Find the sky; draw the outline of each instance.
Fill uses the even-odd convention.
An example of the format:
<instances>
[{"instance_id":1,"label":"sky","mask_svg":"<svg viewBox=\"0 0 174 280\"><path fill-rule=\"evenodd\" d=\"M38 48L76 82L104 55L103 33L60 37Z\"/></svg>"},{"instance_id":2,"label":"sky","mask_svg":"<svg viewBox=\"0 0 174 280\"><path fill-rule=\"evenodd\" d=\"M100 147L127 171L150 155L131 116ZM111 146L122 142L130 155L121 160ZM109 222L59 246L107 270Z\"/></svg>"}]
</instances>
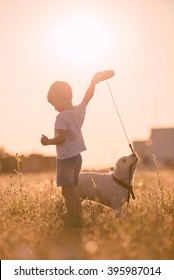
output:
<instances>
[{"instance_id":1,"label":"sky","mask_svg":"<svg viewBox=\"0 0 174 280\"><path fill-rule=\"evenodd\" d=\"M80 103L88 87L93 76L96 72L109 69L114 70L115 76L108 81L128 137L130 144L135 140L147 140L150 136L151 128L162 127L174 127L174 14L174 0L88 0L84 1L72 0L0 0L0 146L12 154L24 154L37 153L47 155L55 155L55 146L42 146L39 139L43 133L52 139L54 135L54 124L57 113L47 101L47 93L52 83L57 80L66 81L72 86L74 105ZM95 95L88 105L83 130L87 151L83 152L83 167L98 168L113 165L119 157L130 153L128 142L115 109L106 81L96 85Z\"/></svg>"}]
</instances>

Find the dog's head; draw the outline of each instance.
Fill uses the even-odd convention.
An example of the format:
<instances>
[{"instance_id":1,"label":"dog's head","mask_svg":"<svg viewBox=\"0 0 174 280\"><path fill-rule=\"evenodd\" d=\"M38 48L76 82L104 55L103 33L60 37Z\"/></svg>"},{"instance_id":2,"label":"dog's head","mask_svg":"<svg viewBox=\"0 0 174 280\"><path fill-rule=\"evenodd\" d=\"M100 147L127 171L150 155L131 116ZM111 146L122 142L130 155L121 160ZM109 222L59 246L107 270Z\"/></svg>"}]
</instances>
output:
<instances>
[{"instance_id":1,"label":"dog's head","mask_svg":"<svg viewBox=\"0 0 174 280\"><path fill-rule=\"evenodd\" d=\"M119 180L120 180L129 185L133 185L134 174L137 167L138 161L139 163L139 158L137 154L134 153L128 156L124 156L119 159L116 163L115 167L113 170L113 175Z\"/></svg>"}]
</instances>

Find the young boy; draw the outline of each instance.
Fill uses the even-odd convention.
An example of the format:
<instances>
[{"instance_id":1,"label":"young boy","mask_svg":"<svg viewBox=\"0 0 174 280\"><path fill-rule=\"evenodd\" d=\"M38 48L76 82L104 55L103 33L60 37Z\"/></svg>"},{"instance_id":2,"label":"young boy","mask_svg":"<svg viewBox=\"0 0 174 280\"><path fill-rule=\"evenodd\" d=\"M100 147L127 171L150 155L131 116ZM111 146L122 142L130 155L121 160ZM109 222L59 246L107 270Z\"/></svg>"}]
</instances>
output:
<instances>
[{"instance_id":1,"label":"young boy","mask_svg":"<svg viewBox=\"0 0 174 280\"><path fill-rule=\"evenodd\" d=\"M82 160L81 153L86 149L83 137L81 130L85 117L86 107L89 102L93 96L95 90L95 86L101 79L100 75L95 74L87 91L82 101L79 105L74 107L72 103L72 90L69 84L65 82L58 81L52 84L49 90L47 99L54 107L59 113L56 118L55 125L55 138L49 138L42 134L41 141L42 145L56 145L57 157L57 186L62 186L62 194L65 200L67 211L67 216L73 219L80 218L81 211L80 202L75 193L75 188L78 184L78 179L82 164Z\"/></svg>"}]
</instances>

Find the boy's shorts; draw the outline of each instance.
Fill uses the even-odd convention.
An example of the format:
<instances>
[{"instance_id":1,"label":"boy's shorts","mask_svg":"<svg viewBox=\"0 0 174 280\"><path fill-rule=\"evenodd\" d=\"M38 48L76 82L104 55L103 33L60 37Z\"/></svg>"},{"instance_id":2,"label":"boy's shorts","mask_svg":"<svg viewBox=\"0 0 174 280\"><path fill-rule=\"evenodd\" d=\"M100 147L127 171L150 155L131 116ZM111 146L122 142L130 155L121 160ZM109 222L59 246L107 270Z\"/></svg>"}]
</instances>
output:
<instances>
[{"instance_id":1,"label":"boy's shorts","mask_svg":"<svg viewBox=\"0 0 174 280\"><path fill-rule=\"evenodd\" d=\"M78 182L79 174L81 169L82 163L82 158L80 154L70 158L64 159L57 159L57 186L68 187L78 186Z\"/></svg>"}]
</instances>

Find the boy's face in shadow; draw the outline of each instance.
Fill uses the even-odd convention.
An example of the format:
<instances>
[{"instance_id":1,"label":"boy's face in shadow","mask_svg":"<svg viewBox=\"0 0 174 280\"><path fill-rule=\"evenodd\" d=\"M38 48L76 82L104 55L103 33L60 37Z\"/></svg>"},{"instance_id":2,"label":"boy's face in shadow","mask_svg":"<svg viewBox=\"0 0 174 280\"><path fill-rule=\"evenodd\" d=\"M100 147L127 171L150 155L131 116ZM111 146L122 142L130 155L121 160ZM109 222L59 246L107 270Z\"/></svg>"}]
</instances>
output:
<instances>
[{"instance_id":1,"label":"boy's face in shadow","mask_svg":"<svg viewBox=\"0 0 174 280\"><path fill-rule=\"evenodd\" d=\"M56 111L61 112L64 110L63 102L60 101L60 100L56 100L52 102L52 104L54 107Z\"/></svg>"},{"instance_id":2,"label":"boy's face in shadow","mask_svg":"<svg viewBox=\"0 0 174 280\"><path fill-rule=\"evenodd\" d=\"M52 100L51 104L53 105L56 111L61 112L64 110L68 110L73 108L73 106L71 100L72 99L70 99L65 96L59 96L59 98L54 98L56 99Z\"/></svg>"}]
</instances>

